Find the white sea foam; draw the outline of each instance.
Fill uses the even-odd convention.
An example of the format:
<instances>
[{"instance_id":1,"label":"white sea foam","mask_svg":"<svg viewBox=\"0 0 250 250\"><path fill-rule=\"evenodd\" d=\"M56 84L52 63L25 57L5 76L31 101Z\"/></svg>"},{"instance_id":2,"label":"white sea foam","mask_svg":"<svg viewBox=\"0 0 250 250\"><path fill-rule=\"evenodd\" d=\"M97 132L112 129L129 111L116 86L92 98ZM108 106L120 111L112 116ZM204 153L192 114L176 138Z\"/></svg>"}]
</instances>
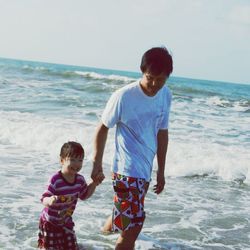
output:
<instances>
[{"instance_id":1,"label":"white sea foam","mask_svg":"<svg viewBox=\"0 0 250 250\"><path fill-rule=\"evenodd\" d=\"M92 143L97 123L84 122L80 119L67 119L59 117L48 117L27 113L0 111L1 124L0 125L0 140L3 145L14 145L31 150L42 152L52 155L58 155L60 147L63 143L69 140L75 140L82 143L88 153L89 157L92 153ZM226 146L211 142L205 138L198 140L187 134L187 138L185 142L173 139L170 140L166 172L168 176L185 176L202 175L206 174L211 175L216 175L226 180L243 180L249 181L249 157L247 149L232 145ZM107 155L106 160L108 164L112 161L113 151L113 136L114 130L111 130L109 139L107 143Z\"/></svg>"},{"instance_id":2,"label":"white sea foam","mask_svg":"<svg viewBox=\"0 0 250 250\"><path fill-rule=\"evenodd\" d=\"M206 103L209 105L225 106L229 106L230 105L230 101L228 100L223 99L218 96L212 96L214 97L210 97L206 99Z\"/></svg>"},{"instance_id":3,"label":"white sea foam","mask_svg":"<svg viewBox=\"0 0 250 250\"><path fill-rule=\"evenodd\" d=\"M248 101L244 100L234 100L236 101L226 99L218 96L211 96L213 97L208 97L205 99L198 98L194 98L193 101L196 103L202 103L207 105L205 106L209 106L212 111L212 107L228 108L230 110L240 112L244 112L248 110L249 110L250 107L249 106Z\"/></svg>"},{"instance_id":4,"label":"white sea foam","mask_svg":"<svg viewBox=\"0 0 250 250\"><path fill-rule=\"evenodd\" d=\"M89 77L95 79L104 79L117 81L121 81L125 83L128 83L136 80L137 79L133 78L117 75L106 75L100 74L93 72L87 72L79 71L75 71L76 74L86 77Z\"/></svg>"},{"instance_id":5,"label":"white sea foam","mask_svg":"<svg viewBox=\"0 0 250 250\"><path fill-rule=\"evenodd\" d=\"M93 134L93 124L84 122L80 120L74 119L75 120L52 117L46 117L33 114L29 113L23 113L15 111L11 112L0 111L0 117L1 121L0 130L0 139L1 143L20 146L27 149L32 150L41 151L45 153L50 153L55 156L59 151L59 147L65 142L69 140L75 140L80 142L87 147L91 144L92 138L88 135Z\"/></svg>"},{"instance_id":6,"label":"white sea foam","mask_svg":"<svg viewBox=\"0 0 250 250\"><path fill-rule=\"evenodd\" d=\"M247 149L241 148L240 149L236 146L225 146L217 144L206 142L199 141L195 142L191 139L190 143L186 142L175 142L173 138L170 142L168 153L167 165L166 170L167 175L176 177L181 176L208 175L213 175L218 176L225 180L240 180L245 181L245 179L249 179L249 163L250 161Z\"/></svg>"}]
</instances>

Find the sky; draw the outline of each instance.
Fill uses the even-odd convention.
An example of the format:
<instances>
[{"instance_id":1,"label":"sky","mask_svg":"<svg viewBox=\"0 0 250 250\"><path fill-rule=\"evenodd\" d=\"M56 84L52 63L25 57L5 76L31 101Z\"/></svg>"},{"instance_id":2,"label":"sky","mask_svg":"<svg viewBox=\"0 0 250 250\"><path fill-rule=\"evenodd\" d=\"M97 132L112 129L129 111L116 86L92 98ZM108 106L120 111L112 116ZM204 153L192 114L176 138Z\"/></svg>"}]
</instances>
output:
<instances>
[{"instance_id":1,"label":"sky","mask_svg":"<svg viewBox=\"0 0 250 250\"><path fill-rule=\"evenodd\" d=\"M241 83L250 83L250 0L21 0L0 0L0 57L84 66L140 72L139 66L142 54L151 47L160 46L166 46L173 56L174 66L173 76Z\"/></svg>"}]
</instances>

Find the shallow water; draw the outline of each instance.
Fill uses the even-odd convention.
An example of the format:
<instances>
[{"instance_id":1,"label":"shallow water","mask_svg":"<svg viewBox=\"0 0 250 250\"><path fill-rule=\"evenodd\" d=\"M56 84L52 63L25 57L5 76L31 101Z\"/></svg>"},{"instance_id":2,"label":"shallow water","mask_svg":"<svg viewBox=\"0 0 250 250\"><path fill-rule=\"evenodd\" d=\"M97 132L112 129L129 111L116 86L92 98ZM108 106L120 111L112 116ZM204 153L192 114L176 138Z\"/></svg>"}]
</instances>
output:
<instances>
[{"instance_id":1,"label":"shallow water","mask_svg":"<svg viewBox=\"0 0 250 250\"><path fill-rule=\"evenodd\" d=\"M136 249L205 249L209 250L250 249L250 185L250 130L249 126L250 122L250 86L228 83L222 83L173 77L167 82L173 93L173 101L169 133L170 141L166 168L167 182L165 190L159 197L152 192L152 187L155 182L155 172L153 172L152 183L145 201L147 217L143 229L136 244ZM38 220L42 207L39 200L48 179L60 166L58 156L61 145L68 140L77 140L83 144L87 155L82 172L88 181L91 167L92 143L96 127L106 101L114 90L131 82L141 76L137 73L112 71L71 66L46 64L0 59L0 184L0 249L23 249L27 250L36 248ZM114 130L110 130L104 160L106 179L93 196L87 201L78 203L74 216L76 233L82 249L113 249L117 235L104 235L99 232L106 218L110 215L112 207L112 190L109 170L113 152Z\"/></svg>"}]
</instances>

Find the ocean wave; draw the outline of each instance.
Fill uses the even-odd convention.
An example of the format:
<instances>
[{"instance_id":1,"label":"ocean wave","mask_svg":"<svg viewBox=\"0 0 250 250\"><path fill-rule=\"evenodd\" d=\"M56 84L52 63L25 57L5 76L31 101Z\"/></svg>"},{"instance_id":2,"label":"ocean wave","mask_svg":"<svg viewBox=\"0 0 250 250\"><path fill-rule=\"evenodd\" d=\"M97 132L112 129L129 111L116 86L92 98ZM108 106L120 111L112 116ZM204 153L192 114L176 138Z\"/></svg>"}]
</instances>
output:
<instances>
[{"instance_id":1,"label":"ocean wave","mask_svg":"<svg viewBox=\"0 0 250 250\"><path fill-rule=\"evenodd\" d=\"M216 96L211 96L213 97L201 98L193 98L188 100L186 97L187 101L192 101L198 104L204 104L209 107L216 107L221 108L230 109L233 111L240 112L244 112L248 113L250 108L250 102L247 100L242 100L244 99L238 100L236 100L228 99L224 97ZM181 96L178 96L177 99L178 100L182 98Z\"/></svg>"},{"instance_id":2,"label":"ocean wave","mask_svg":"<svg viewBox=\"0 0 250 250\"><path fill-rule=\"evenodd\" d=\"M24 65L22 68L24 71L33 72L44 74L47 76L54 76L58 77L60 76L64 78L72 78L76 77L77 78L81 78L99 80L103 80L107 82L117 81L118 82L128 83L132 82L136 80L136 78L135 78L124 76L113 74L110 75L100 74L93 71L70 70L68 70L49 68L42 66L38 66L34 67L29 65Z\"/></svg>"},{"instance_id":3,"label":"ocean wave","mask_svg":"<svg viewBox=\"0 0 250 250\"><path fill-rule=\"evenodd\" d=\"M36 66L24 65L21 69L26 72L33 73L39 73L43 74L47 76L54 76L58 77L59 76L67 78L74 77L78 76L76 75L74 71L60 70L52 68L53 67L49 68L42 66Z\"/></svg>"},{"instance_id":4,"label":"ocean wave","mask_svg":"<svg viewBox=\"0 0 250 250\"><path fill-rule=\"evenodd\" d=\"M250 100L249 89L250 85L243 85L231 83L219 82L203 80L188 79L182 78L174 77L169 79L168 84L171 89L176 96L181 97L181 96L190 97L190 99L197 98L205 98L203 99L211 98L212 102L217 102L216 105L226 106L230 105L233 101L239 101L241 107L244 105L249 106ZM217 99L216 101L212 99ZM230 101L227 103L226 101Z\"/></svg>"},{"instance_id":5,"label":"ocean wave","mask_svg":"<svg viewBox=\"0 0 250 250\"><path fill-rule=\"evenodd\" d=\"M125 83L129 83L134 81L137 79L124 76L116 75L106 75L100 74L93 72L77 71L73 72L78 75L82 76L86 78L105 80L116 81L120 81Z\"/></svg>"},{"instance_id":6,"label":"ocean wave","mask_svg":"<svg viewBox=\"0 0 250 250\"><path fill-rule=\"evenodd\" d=\"M25 112L13 111L0 111L0 118L1 122L0 127L0 144L5 145L15 145L27 150L44 152L44 153L57 155L60 147L65 141L74 140L86 143L87 146L92 145L90 139L93 137L89 136L93 133L93 123L84 121L81 118L72 120L71 118L53 117L49 117Z\"/></svg>"},{"instance_id":7,"label":"ocean wave","mask_svg":"<svg viewBox=\"0 0 250 250\"><path fill-rule=\"evenodd\" d=\"M88 152L91 154L93 141L96 125L96 121L84 120L80 117L68 118L56 116L52 117L24 112L12 111L0 111L0 144L5 145L16 146L32 152L39 152L50 155L58 155L60 147L65 141L74 140L81 142ZM199 177L214 176L219 177L224 180L231 181L240 180L245 183L249 183L250 179L249 157L247 156L248 150L246 146L239 147L235 145L225 146L219 144L200 141L196 143L190 138L186 143L177 140L172 144L168 151L168 167L166 170L166 175L172 177ZM106 161L111 163L113 156L113 144L114 135L110 134L112 139L107 143L106 152ZM114 134L114 131L109 132Z\"/></svg>"},{"instance_id":8,"label":"ocean wave","mask_svg":"<svg viewBox=\"0 0 250 250\"><path fill-rule=\"evenodd\" d=\"M11 83L9 80L2 78L0 78L0 88L8 87Z\"/></svg>"},{"instance_id":9,"label":"ocean wave","mask_svg":"<svg viewBox=\"0 0 250 250\"><path fill-rule=\"evenodd\" d=\"M175 83L170 82L169 84L170 88L175 95L180 96L184 96L192 98L196 96L203 96L207 97L214 96L218 95L218 93L214 91L204 89L200 89L196 87L187 86L183 85L175 85Z\"/></svg>"},{"instance_id":10,"label":"ocean wave","mask_svg":"<svg viewBox=\"0 0 250 250\"><path fill-rule=\"evenodd\" d=\"M231 108L235 111L242 112L244 112L249 109L250 105L249 101L245 100L232 100L221 98L217 96L213 97L211 97L207 99L207 104L209 105L213 105L224 108Z\"/></svg>"},{"instance_id":11,"label":"ocean wave","mask_svg":"<svg viewBox=\"0 0 250 250\"><path fill-rule=\"evenodd\" d=\"M28 71L39 71L46 72L50 72L51 70L45 67L41 66L31 67L33 66L28 65L24 65L22 68L23 70Z\"/></svg>"},{"instance_id":12,"label":"ocean wave","mask_svg":"<svg viewBox=\"0 0 250 250\"><path fill-rule=\"evenodd\" d=\"M177 141L169 147L168 154L168 167L166 170L166 175L170 177L206 178L218 178L227 181L235 181L239 180L245 183L249 183L250 171L248 151L247 147L239 147L236 145L221 145L217 143L212 143L205 139L195 143L190 137L190 141L186 142L182 141Z\"/></svg>"}]
</instances>

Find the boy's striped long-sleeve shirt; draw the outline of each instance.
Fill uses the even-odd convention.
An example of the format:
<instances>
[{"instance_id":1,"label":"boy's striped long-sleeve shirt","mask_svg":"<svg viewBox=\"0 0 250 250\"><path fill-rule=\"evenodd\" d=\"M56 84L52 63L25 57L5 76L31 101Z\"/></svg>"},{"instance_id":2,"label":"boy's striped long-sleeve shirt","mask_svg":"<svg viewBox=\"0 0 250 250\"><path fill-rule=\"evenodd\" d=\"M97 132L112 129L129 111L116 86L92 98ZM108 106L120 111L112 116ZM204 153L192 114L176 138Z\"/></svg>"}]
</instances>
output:
<instances>
[{"instance_id":1,"label":"boy's striped long-sleeve shirt","mask_svg":"<svg viewBox=\"0 0 250 250\"><path fill-rule=\"evenodd\" d=\"M66 228L71 229L74 227L74 223L72 219L72 215L75 209L77 202L78 198L83 200L86 196L87 192L87 184L84 177L80 174L76 174L75 183L68 183L62 175L60 171L53 175L50 179L46 189L42 196L41 201L46 197L50 197L54 195L58 196L57 200L52 206L44 208L41 214L41 219L49 222L55 225L61 226L65 226Z\"/></svg>"}]
</instances>

